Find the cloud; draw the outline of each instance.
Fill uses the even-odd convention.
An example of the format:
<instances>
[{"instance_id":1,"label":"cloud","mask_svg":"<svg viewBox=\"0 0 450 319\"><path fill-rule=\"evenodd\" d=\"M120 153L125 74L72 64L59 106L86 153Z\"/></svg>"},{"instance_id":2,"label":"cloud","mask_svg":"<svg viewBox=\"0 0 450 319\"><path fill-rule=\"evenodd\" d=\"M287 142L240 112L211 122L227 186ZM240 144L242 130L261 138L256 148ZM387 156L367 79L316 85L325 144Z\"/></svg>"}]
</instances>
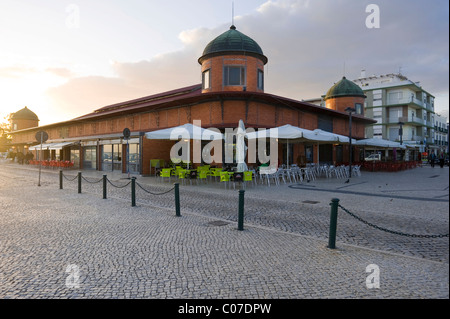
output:
<instances>
[{"instance_id":1,"label":"cloud","mask_svg":"<svg viewBox=\"0 0 450 319\"><path fill-rule=\"evenodd\" d=\"M18 79L24 76L28 76L28 75L37 73L38 72L35 68L23 66L13 66L9 67L4 67L0 68L0 78L2 77L7 78Z\"/></svg>"},{"instance_id":2,"label":"cloud","mask_svg":"<svg viewBox=\"0 0 450 319\"><path fill-rule=\"evenodd\" d=\"M68 120L91 112L106 105L113 104L132 99L145 95L144 91L136 87L127 85L126 81L120 78L105 77L99 76L89 76L71 79L64 84L56 87L51 88L46 91L47 96L52 100L52 105L49 106L49 111L54 112L53 116L60 115L59 117L63 116Z\"/></svg>"},{"instance_id":3,"label":"cloud","mask_svg":"<svg viewBox=\"0 0 450 319\"><path fill-rule=\"evenodd\" d=\"M71 70L67 68L57 67L50 67L46 69L46 72L48 72L57 76L64 78L70 78L74 75L73 74Z\"/></svg>"},{"instance_id":4,"label":"cloud","mask_svg":"<svg viewBox=\"0 0 450 319\"><path fill-rule=\"evenodd\" d=\"M306 99L319 97L344 75L351 79L359 78L361 69L365 69L368 75L377 74L397 73L401 69L403 74L413 81L420 81L425 90L446 100L448 109L449 64L448 59L448 3L442 0L428 1L421 0L401 1L378 0L381 24L379 29L368 29L365 24L367 16L366 6L373 1L337 0L306 1L302 0L266 1L255 13L235 18L235 24L238 30L246 34L259 43L269 60L266 70L266 92L297 99ZM48 93L56 101L79 115L89 112L98 107L173 89L201 82L200 66L197 61L207 43L228 29L229 25L219 25L213 29L201 28L181 32L179 38L184 46L181 50L161 54L150 59L139 61L113 62L112 67L117 77L83 77L70 79L66 84L51 89Z\"/></svg>"}]
</instances>

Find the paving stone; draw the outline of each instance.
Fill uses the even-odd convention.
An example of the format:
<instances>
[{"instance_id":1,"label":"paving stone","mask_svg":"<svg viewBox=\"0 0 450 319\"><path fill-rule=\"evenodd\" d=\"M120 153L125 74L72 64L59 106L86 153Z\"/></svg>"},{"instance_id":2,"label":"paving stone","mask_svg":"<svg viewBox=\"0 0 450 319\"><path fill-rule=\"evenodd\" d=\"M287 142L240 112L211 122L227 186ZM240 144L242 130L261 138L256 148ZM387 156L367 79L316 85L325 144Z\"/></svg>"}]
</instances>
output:
<instances>
[{"instance_id":1,"label":"paving stone","mask_svg":"<svg viewBox=\"0 0 450 319\"><path fill-rule=\"evenodd\" d=\"M448 238L411 238L383 232L368 226L340 211L338 225L337 250L327 249L330 199L339 196L342 206L375 224L409 233L448 233L448 196L448 168L434 171L427 167L391 174L364 173L344 189L346 193L333 193L343 187L343 181L319 179L306 186L283 184L277 187L258 186L245 189L245 231L237 231L237 190L225 190L221 184L181 186L182 217L175 217L173 192L158 196L137 190L137 207L131 207L129 189L108 188L108 199L102 199L101 184L83 183L83 194L77 194L76 182L64 181L64 190L59 189L57 171L43 170L41 187L37 187L37 170L0 162L0 298L227 298L449 298ZM164 192L174 186L151 177L138 177L138 183L155 192ZM367 289L366 279L370 274L365 268L374 263L380 268L380 289ZM421 182L437 172L439 176L433 178L433 193L424 188ZM65 284L70 276L78 276L79 288L70 288ZM407 192L411 196L418 196L418 201L389 196ZM79 266L79 273L66 273L67 266L73 264ZM94 180L104 173L85 171L85 175ZM126 183L119 174L111 177L114 183ZM75 176L77 171L65 171L66 176ZM370 192L378 196L362 195ZM318 202L313 205L303 201Z\"/></svg>"}]
</instances>

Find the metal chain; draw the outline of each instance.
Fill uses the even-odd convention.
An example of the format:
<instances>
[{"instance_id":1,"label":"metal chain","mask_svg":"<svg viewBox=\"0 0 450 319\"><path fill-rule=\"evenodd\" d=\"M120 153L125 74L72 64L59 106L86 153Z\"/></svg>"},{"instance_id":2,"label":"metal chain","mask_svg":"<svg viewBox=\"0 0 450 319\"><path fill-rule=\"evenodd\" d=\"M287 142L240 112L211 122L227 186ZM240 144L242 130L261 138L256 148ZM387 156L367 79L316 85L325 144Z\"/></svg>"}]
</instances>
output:
<instances>
[{"instance_id":1,"label":"metal chain","mask_svg":"<svg viewBox=\"0 0 450 319\"><path fill-rule=\"evenodd\" d=\"M101 182L103 179L102 177L100 180L93 182L92 182L88 180L84 177L82 175L82 179L89 183L94 184Z\"/></svg>"},{"instance_id":2,"label":"metal chain","mask_svg":"<svg viewBox=\"0 0 450 319\"><path fill-rule=\"evenodd\" d=\"M63 174L63 176L66 180L71 181L73 181L79 177L77 176L76 176L72 179L70 179Z\"/></svg>"},{"instance_id":3,"label":"metal chain","mask_svg":"<svg viewBox=\"0 0 450 319\"><path fill-rule=\"evenodd\" d=\"M108 183L112 185L113 187L120 188L124 188L128 186L131 182L131 181L126 184L127 185L119 186L115 185L107 178Z\"/></svg>"},{"instance_id":4,"label":"metal chain","mask_svg":"<svg viewBox=\"0 0 450 319\"><path fill-rule=\"evenodd\" d=\"M137 182L136 181L136 185L138 185L141 189L150 194L155 195L163 195L168 193L175 189L175 187L174 187L171 189L165 192L161 193L154 193L149 191L145 189Z\"/></svg>"},{"instance_id":5,"label":"metal chain","mask_svg":"<svg viewBox=\"0 0 450 319\"><path fill-rule=\"evenodd\" d=\"M408 234L397 231L390 230L376 225L366 221L358 216L355 215L339 204L338 206L347 213L351 216L365 224L374 228L390 233L394 234L408 237L421 238L438 238L449 237L449 234L429 235Z\"/></svg>"}]
</instances>

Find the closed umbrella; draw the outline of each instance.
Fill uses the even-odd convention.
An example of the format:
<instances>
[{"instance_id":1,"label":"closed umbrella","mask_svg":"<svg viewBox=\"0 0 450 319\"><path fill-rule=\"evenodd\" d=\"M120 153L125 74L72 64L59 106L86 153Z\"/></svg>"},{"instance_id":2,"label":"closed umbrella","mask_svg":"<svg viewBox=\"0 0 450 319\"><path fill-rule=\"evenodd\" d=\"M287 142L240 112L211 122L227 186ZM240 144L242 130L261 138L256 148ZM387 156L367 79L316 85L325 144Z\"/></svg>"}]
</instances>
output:
<instances>
[{"instance_id":1,"label":"closed umbrella","mask_svg":"<svg viewBox=\"0 0 450 319\"><path fill-rule=\"evenodd\" d=\"M236 136L236 159L238 164L237 167L237 172L244 172L248 170L247 164L245 162L245 137L246 133L244 124L242 120L240 120Z\"/></svg>"}]
</instances>

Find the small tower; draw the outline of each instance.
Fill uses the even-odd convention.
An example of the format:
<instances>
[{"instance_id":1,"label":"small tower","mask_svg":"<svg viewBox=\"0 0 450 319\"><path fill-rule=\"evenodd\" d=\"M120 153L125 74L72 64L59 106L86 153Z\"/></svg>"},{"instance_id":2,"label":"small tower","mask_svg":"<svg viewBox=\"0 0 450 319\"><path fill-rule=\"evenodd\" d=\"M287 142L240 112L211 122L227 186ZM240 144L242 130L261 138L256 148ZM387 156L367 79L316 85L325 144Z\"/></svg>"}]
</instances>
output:
<instances>
[{"instance_id":1,"label":"small tower","mask_svg":"<svg viewBox=\"0 0 450 319\"><path fill-rule=\"evenodd\" d=\"M220 35L208 44L204 50L203 55L197 60L202 67L202 92L241 91L264 92L264 66L268 61L261 48L254 40L242 33L236 30L236 26L232 25L229 30Z\"/></svg>"},{"instance_id":2,"label":"small tower","mask_svg":"<svg viewBox=\"0 0 450 319\"><path fill-rule=\"evenodd\" d=\"M13 113L10 120L11 124L11 129L12 131L16 131L20 130L34 127L38 127L39 123L39 119L35 113L30 110L26 107L14 113Z\"/></svg>"},{"instance_id":3,"label":"small tower","mask_svg":"<svg viewBox=\"0 0 450 319\"><path fill-rule=\"evenodd\" d=\"M328 91L324 99L326 108L344 112L347 107L355 108L357 114L364 115L364 105L366 96L361 88L355 83L349 80L344 76L341 80L332 86Z\"/></svg>"}]
</instances>

